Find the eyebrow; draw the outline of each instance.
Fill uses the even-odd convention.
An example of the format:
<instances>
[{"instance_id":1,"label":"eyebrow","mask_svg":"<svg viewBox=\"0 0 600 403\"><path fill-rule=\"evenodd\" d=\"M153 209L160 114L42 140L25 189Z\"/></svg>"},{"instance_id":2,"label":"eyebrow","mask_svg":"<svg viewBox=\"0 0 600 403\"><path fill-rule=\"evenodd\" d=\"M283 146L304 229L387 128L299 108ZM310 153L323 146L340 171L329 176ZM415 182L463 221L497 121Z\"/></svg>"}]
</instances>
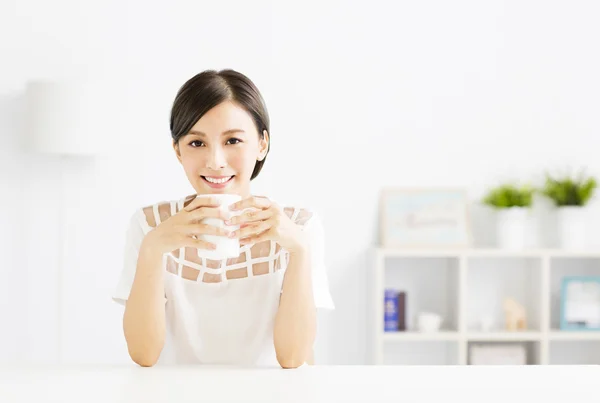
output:
<instances>
[{"instance_id":1,"label":"eyebrow","mask_svg":"<svg viewBox=\"0 0 600 403\"><path fill-rule=\"evenodd\" d=\"M236 133L245 133L244 130L240 129L229 129L225 131L220 135L228 135ZM187 133L190 134L201 136L205 136L207 135L203 132L196 130L192 130Z\"/></svg>"}]
</instances>

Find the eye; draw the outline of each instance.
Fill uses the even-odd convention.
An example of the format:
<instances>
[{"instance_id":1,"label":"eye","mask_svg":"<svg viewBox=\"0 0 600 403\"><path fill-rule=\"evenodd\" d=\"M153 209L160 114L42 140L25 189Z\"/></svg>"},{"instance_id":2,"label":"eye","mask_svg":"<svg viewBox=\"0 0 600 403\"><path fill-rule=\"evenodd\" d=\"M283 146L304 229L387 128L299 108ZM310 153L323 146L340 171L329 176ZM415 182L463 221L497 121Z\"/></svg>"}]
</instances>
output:
<instances>
[{"instance_id":1,"label":"eye","mask_svg":"<svg viewBox=\"0 0 600 403\"><path fill-rule=\"evenodd\" d=\"M198 140L194 140L190 142L189 145L195 148L198 147L200 147L204 144L200 141Z\"/></svg>"},{"instance_id":2,"label":"eye","mask_svg":"<svg viewBox=\"0 0 600 403\"><path fill-rule=\"evenodd\" d=\"M230 138L227 142L227 144L231 144L235 145L236 144L241 143L241 140L237 138Z\"/></svg>"}]
</instances>

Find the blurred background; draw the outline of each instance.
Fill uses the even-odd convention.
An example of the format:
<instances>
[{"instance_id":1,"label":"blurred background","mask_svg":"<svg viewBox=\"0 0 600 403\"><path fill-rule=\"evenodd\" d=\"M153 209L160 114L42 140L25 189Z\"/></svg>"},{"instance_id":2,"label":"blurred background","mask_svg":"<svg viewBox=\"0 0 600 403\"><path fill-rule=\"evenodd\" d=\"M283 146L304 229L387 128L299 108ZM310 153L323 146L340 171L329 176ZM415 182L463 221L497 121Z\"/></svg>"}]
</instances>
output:
<instances>
[{"instance_id":1,"label":"blurred background","mask_svg":"<svg viewBox=\"0 0 600 403\"><path fill-rule=\"evenodd\" d=\"M170 107L177 90L188 78L205 69L234 68L249 76L264 94L272 121L272 151L252 190L285 203L310 206L322 215L326 232L326 264L336 311L320 313L316 358L318 364L445 364L519 360L525 345L528 363L600 363L600 333L594 333L599 309L594 287L581 310L592 319L581 331L561 327L562 280L569 275L585 275L591 285L600 274L598 202L593 191L583 207L583 224L560 227L556 207L541 195L534 195L526 241L518 242L524 230L516 217L502 228L498 207L519 206L500 196L495 203L482 202L492 189L507 183L543 185L545 172L584 171L590 178L600 174L599 76L600 4L594 1L313 1L194 1L146 2L135 0L76 1L6 0L0 4L0 44L2 67L0 78L0 246L3 260L0 266L0 360L5 362L130 363L121 329L122 308L109 299L121 272L126 225L135 208L193 193L173 153L168 123ZM396 210L383 208L383 189L451 189L464 190L470 241L459 251L434 243L417 249L383 243L384 220ZM35 79L86 84L94 96L56 99L56 108L66 105L81 111L77 124L78 142L56 130L49 141L33 137L28 105L40 100L27 90ZM561 243L560 233L579 230L576 245ZM505 349L479 351L478 359L468 359L479 342ZM510 330L526 312L528 327ZM506 298L514 298L516 308L504 310ZM398 292L404 292L405 307L398 307ZM404 312L405 328L400 329L398 312ZM443 319L438 330L435 315Z\"/></svg>"}]
</instances>

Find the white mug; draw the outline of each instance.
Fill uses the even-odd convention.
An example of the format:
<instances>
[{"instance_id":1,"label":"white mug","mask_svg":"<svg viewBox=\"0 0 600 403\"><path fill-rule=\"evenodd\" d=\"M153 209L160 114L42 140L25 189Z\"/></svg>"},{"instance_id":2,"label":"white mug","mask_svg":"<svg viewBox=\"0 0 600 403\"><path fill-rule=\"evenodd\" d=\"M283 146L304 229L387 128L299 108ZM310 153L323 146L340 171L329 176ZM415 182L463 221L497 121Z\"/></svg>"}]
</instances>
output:
<instances>
[{"instance_id":1,"label":"white mug","mask_svg":"<svg viewBox=\"0 0 600 403\"><path fill-rule=\"evenodd\" d=\"M198 255L207 259L218 260L238 257L240 252L239 238L229 238L225 236L207 235L202 235L201 239L216 245L216 250L198 249ZM216 200L220 205L221 210L229 213L232 218L235 214L228 209L231 205L241 200L241 196L234 194L211 194L209 198ZM206 218L201 221L203 223L226 229L232 231L239 229L239 225L226 225L222 219L216 218Z\"/></svg>"},{"instance_id":2,"label":"white mug","mask_svg":"<svg viewBox=\"0 0 600 403\"><path fill-rule=\"evenodd\" d=\"M434 313L423 312L418 315L417 324L419 331L426 332L435 332L439 330L442 322L442 317Z\"/></svg>"}]
</instances>

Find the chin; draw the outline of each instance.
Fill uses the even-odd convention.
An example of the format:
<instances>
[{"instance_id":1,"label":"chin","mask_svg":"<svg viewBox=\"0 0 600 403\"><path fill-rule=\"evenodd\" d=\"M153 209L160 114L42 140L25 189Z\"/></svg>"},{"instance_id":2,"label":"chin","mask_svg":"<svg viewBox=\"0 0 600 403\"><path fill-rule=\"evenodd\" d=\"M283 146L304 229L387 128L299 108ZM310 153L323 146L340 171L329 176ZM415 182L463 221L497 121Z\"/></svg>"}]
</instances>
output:
<instances>
[{"instance_id":1,"label":"chin","mask_svg":"<svg viewBox=\"0 0 600 403\"><path fill-rule=\"evenodd\" d=\"M215 189L204 186L203 187L201 183L200 186L195 187L196 192L199 194L226 194L237 193L234 188L229 187L221 189Z\"/></svg>"}]
</instances>

